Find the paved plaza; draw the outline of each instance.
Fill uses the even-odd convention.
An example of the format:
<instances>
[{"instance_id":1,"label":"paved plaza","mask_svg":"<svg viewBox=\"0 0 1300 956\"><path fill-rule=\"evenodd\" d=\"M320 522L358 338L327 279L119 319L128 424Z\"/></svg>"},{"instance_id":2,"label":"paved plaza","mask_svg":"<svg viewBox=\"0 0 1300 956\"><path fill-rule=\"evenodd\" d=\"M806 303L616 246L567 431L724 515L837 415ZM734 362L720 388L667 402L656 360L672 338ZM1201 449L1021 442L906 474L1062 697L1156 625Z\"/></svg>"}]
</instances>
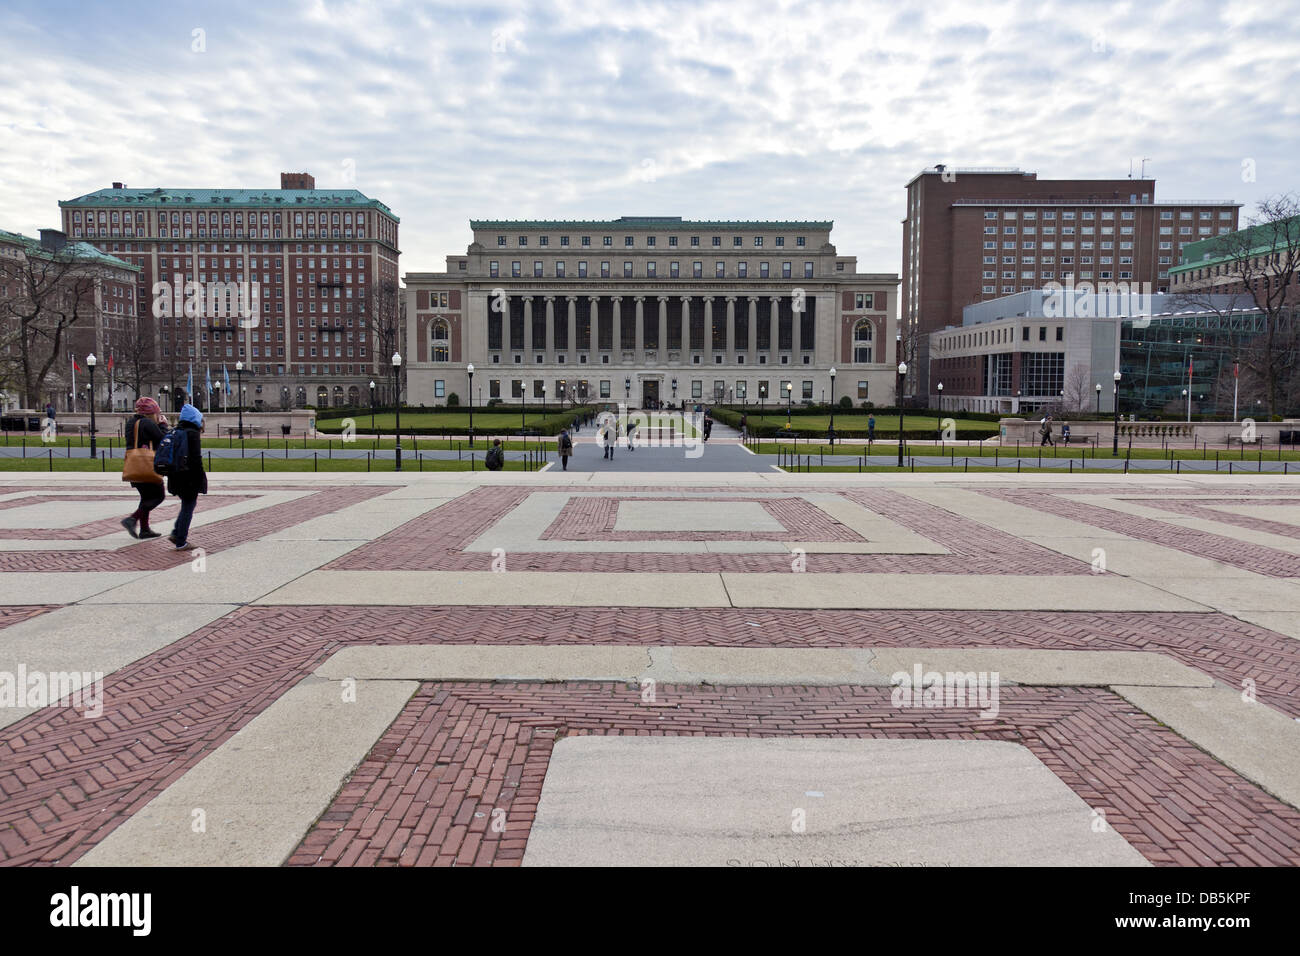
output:
<instances>
[{"instance_id":1,"label":"paved plaza","mask_svg":"<svg viewBox=\"0 0 1300 956\"><path fill-rule=\"evenodd\" d=\"M217 474L195 517L190 554L128 537L118 523L136 497L111 474L0 475L0 778L0 862L10 865L866 865L1251 866L1300 864L1300 487L1278 475L791 475L764 469L709 471L709 463L752 458L741 446L718 444L692 469L652 473L590 460L568 473ZM165 530L177 506L170 498L154 523Z\"/></svg>"}]
</instances>

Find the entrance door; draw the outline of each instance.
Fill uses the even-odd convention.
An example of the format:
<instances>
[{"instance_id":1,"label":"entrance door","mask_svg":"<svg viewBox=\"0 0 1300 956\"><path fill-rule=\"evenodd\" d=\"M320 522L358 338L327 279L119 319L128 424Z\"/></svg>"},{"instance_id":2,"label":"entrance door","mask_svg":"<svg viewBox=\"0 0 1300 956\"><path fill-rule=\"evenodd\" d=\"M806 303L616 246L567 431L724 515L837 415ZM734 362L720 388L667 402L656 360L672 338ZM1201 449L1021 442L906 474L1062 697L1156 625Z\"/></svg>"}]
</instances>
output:
<instances>
[{"instance_id":1,"label":"entrance door","mask_svg":"<svg viewBox=\"0 0 1300 956\"><path fill-rule=\"evenodd\" d=\"M643 383L643 393L641 407L645 409L652 409L658 407L659 395L659 384L658 380L645 380Z\"/></svg>"}]
</instances>

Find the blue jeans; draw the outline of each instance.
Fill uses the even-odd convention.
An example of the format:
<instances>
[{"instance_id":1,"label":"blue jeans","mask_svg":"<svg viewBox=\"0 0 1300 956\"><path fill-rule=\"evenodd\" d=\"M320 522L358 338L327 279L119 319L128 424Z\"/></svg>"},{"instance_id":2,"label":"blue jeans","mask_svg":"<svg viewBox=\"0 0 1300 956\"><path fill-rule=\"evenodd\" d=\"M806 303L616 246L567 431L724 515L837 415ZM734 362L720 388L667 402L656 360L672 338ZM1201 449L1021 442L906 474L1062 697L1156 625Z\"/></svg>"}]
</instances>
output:
<instances>
[{"instance_id":1,"label":"blue jeans","mask_svg":"<svg viewBox=\"0 0 1300 956\"><path fill-rule=\"evenodd\" d=\"M172 532L172 536L178 545L186 543L188 539L188 533L197 501L197 495L180 498L181 506Z\"/></svg>"}]
</instances>

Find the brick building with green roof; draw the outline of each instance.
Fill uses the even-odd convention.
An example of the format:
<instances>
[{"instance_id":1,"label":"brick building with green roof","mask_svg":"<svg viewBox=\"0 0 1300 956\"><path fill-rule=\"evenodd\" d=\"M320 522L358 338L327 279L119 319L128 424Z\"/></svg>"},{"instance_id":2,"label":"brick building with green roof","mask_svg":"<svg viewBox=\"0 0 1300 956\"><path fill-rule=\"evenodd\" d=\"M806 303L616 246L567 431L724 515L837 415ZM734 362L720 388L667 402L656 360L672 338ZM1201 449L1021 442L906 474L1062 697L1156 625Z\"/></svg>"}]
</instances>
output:
<instances>
[{"instance_id":1,"label":"brick building with green roof","mask_svg":"<svg viewBox=\"0 0 1300 956\"><path fill-rule=\"evenodd\" d=\"M235 406L240 396L220 394L224 367L235 389L237 363L243 363L244 406L254 409L356 405L369 400L369 382L391 383L389 356L401 348L398 218L386 204L355 189L318 189L308 173L281 173L280 189L130 188L122 183L59 203L66 234L138 267L137 308L143 334L152 335L158 386L166 384L175 404L188 397L203 408ZM200 301L222 301L222 290L229 290L241 307L186 319L174 295L196 282ZM195 395L183 395L190 367L194 369ZM214 393L204 393L209 369ZM378 390L381 400L388 400L386 383Z\"/></svg>"}]
</instances>

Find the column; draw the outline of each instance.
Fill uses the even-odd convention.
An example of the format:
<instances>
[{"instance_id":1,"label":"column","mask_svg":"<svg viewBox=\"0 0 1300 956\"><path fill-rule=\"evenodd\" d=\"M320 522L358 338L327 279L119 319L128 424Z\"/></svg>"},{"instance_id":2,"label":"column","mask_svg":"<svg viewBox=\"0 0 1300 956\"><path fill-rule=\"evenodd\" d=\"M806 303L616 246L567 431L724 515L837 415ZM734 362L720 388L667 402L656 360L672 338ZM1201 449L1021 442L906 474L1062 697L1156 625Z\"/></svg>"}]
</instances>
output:
<instances>
[{"instance_id":1,"label":"column","mask_svg":"<svg viewBox=\"0 0 1300 956\"><path fill-rule=\"evenodd\" d=\"M704 345L704 363L710 366L714 365L713 354L713 347L714 341L712 296L704 297L705 309L703 331L705 340Z\"/></svg>"},{"instance_id":2,"label":"column","mask_svg":"<svg viewBox=\"0 0 1300 956\"><path fill-rule=\"evenodd\" d=\"M667 360L667 296L657 296L659 311L658 361L661 366L666 364Z\"/></svg>"},{"instance_id":3,"label":"column","mask_svg":"<svg viewBox=\"0 0 1300 956\"><path fill-rule=\"evenodd\" d=\"M599 296L589 296L589 336L585 346L588 353L595 353L599 351ZM594 360L594 354L589 361Z\"/></svg>"},{"instance_id":4,"label":"column","mask_svg":"<svg viewBox=\"0 0 1300 956\"><path fill-rule=\"evenodd\" d=\"M524 301L523 328L524 332L524 344L523 349L525 366L532 363L532 340L532 296L525 296Z\"/></svg>"},{"instance_id":5,"label":"column","mask_svg":"<svg viewBox=\"0 0 1300 956\"><path fill-rule=\"evenodd\" d=\"M758 365L757 351L757 298L752 296L748 298L748 335L747 340L748 364Z\"/></svg>"},{"instance_id":6,"label":"column","mask_svg":"<svg viewBox=\"0 0 1300 956\"><path fill-rule=\"evenodd\" d=\"M613 362L621 362L623 348L621 314L621 296L615 296L611 298L613 302L612 313L612 326Z\"/></svg>"},{"instance_id":7,"label":"column","mask_svg":"<svg viewBox=\"0 0 1300 956\"><path fill-rule=\"evenodd\" d=\"M566 296L567 302L567 328L566 355L570 364L576 364L577 360L573 353L577 352L576 339L576 296Z\"/></svg>"},{"instance_id":8,"label":"column","mask_svg":"<svg viewBox=\"0 0 1300 956\"><path fill-rule=\"evenodd\" d=\"M729 295L726 299L727 306L726 315L726 321L725 346L728 356L724 361L729 362L734 354L735 348L735 306L737 297Z\"/></svg>"},{"instance_id":9,"label":"column","mask_svg":"<svg viewBox=\"0 0 1300 956\"><path fill-rule=\"evenodd\" d=\"M802 316L806 312L792 312L792 347L793 355L792 362L801 366L802 361L801 356L802 347L801 324ZM807 307L805 293L805 301L802 303L806 311ZM793 298L791 304L799 304Z\"/></svg>"},{"instance_id":10,"label":"column","mask_svg":"<svg viewBox=\"0 0 1300 956\"><path fill-rule=\"evenodd\" d=\"M644 296L635 296L635 361L639 364L643 364L645 360L644 335Z\"/></svg>"},{"instance_id":11,"label":"column","mask_svg":"<svg viewBox=\"0 0 1300 956\"><path fill-rule=\"evenodd\" d=\"M690 354L692 350L690 304L691 296L681 296L682 308L681 312L682 326L682 356L681 361L685 364L690 364L691 358Z\"/></svg>"},{"instance_id":12,"label":"column","mask_svg":"<svg viewBox=\"0 0 1300 956\"><path fill-rule=\"evenodd\" d=\"M555 345L554 324L555 320L554 307L555 296L545 296L545 343L546 361L553 364L555 360Z\"/></svg>"},{"instance_id":13,"label":"column","mask_svg":"<svg viewBox=\"0 0 1300 956\"><path fill-rule=\"evenodd\" d=\"M770 300L769 333L770 339L769 361L779 366L780 342L780 312L779 307L780 297L774 295Z\"/></svg>"}]
</instances>

